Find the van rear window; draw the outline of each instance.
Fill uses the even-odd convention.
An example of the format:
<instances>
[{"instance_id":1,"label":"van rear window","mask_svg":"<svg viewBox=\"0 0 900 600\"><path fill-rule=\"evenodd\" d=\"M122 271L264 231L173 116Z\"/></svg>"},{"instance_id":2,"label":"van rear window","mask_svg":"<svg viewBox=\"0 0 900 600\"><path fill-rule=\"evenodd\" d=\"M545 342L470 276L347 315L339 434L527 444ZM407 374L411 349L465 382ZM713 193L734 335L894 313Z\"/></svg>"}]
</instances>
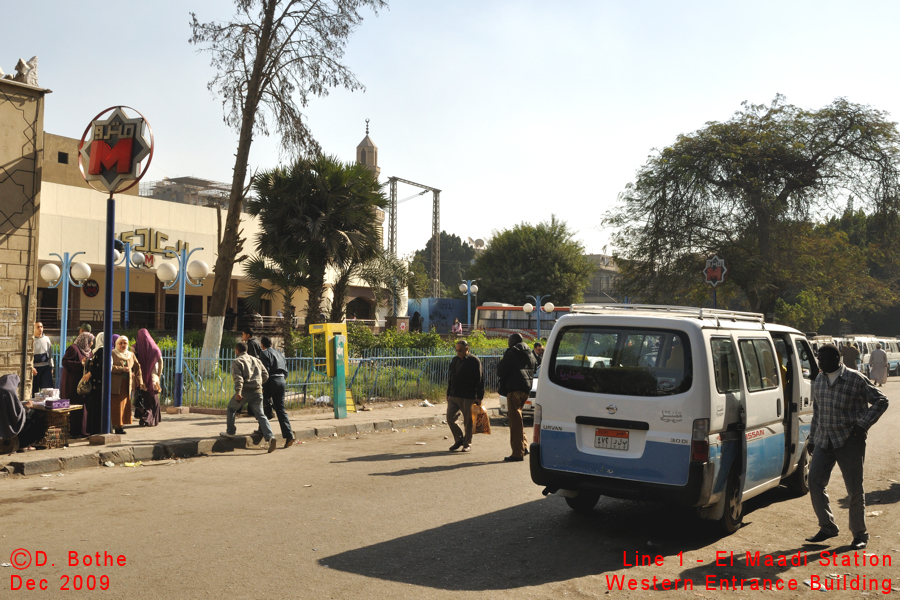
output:
<instances>
[{"instance_id":1,"label":"van rear window","mask_svg":"<svg viewBox=\"0 0 900 600\"><path fill-rule=\"evenodd\" d=\"M692 362L689 340L683 332L676 331L634 328L596 327L575 326L564 328L557 337L550 359L550 380L557 385L576 391L634 396L661 396L683 393L691 387L692 375Z\"/></svg>"}]
</instances>

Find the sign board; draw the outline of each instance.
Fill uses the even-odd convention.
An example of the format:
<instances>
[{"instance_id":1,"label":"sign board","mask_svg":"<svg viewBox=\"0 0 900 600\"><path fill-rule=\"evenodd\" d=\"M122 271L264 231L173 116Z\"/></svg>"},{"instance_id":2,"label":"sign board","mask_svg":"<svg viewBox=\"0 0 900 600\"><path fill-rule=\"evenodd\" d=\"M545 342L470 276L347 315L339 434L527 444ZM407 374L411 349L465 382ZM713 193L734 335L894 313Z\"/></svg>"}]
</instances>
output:
<instances>
[{"instance_id":1,"label":"sign board","mask_svg":"<svg viewBox=\"0 0 900 600\"><path fill-rule=\"evenodd\" d=\"M152 158L153 148L153 137L148 124L142 115L131 118L126 114L123 106L115 106L105 110L95 117L83 134L79 147L79 168L86 182L95 189L113 194L127 190L136 184L146 171ZM146 157L147 163L142 170L141 163ZM109 116L103 119L104 114Z\"/></svg>"},{"instance_id":2,"label":"sign board","mask_svg":"<svg viewBox=\"0 0 900 600\"><path fill-rule=\"evenodd\" d=\"M717 286L725 281L727 271L728 271L725 259L715 255L707 260L705 268L702 272L705 278L705 282L715 288Z\"/></svg>"}]
</instances>

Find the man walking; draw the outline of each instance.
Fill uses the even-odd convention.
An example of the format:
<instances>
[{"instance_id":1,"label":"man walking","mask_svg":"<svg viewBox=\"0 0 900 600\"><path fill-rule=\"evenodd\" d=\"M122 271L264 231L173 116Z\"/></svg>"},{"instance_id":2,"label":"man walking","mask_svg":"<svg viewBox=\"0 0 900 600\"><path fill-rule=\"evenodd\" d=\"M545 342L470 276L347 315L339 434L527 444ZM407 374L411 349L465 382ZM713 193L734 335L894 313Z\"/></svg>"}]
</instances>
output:
<instances>
[{"instance_id":1,"label":"man walking","mask_svg":"<svg viewBox=\"0 0 900 600\"><path fill-rule=\"evenodd\" d=\"M817 358L822 371L812 383L813 414L807 448L812 455L809 473L810 498L821 529L806 542L818 543L838 535L839 529L835 523L826 488L836 462L840 468L849 498L849 524L853 536L852 547L857 550L866 548L869 537L865 521L865 504L863 482L867 431L888 408L888 399L859 372L840 364L840 351L832 344L825 344L818 349Z\"/></svg>"},{"instance_id":2,"label":"man walking","mask_svg":"<svg viewBox=\"0 0 900 600\"><path fill-rule=\"evenodd\" d=\"M508 337L508 347L498 365L499 393L507 397L508 414L512 455L503 459L508 462L519 462L524 460L524 455L528 455L528 442L525 436L522 409L529 396L533 382L533 375L536 368L536 361L533 351L524 343L521 334L515 333Z\"/></svg>"},{"instance_id":3,"label":"man walking","mask_svg":"<svg viewBox=\"0 0 900 600\"><path fill-rule=\"evenodd\" d=\"M32 380L32 387L33 391L38 391L43 388L54 388L52 348L50 338L44 335L44 327L42 322L36 322L34 328Z\"/></svg>"},{"instance_id":4,"label":"man walking","mask_svg":"<svg viewBox=\"0 0 900 600\"><path fill-rule=\"evenodd\" d=\"M235 415L246 404L250 413L257 418L259 425L259 430L268 443L268 453L274 452L277 443L268 420L262 411L263 386L269 377L261 361L248 353L246 342L237 342L235 349L237 356L232 364L232 374L234 385L235 393L227 407L227 431L220 434L226 437L232 437L236 434Z\"/></svg>"},{"instance_id":5,"label":"man walking","mask_svg":"<svg viewBox=\"0 0 900 600\"><path fill-rule=\"evenodd\" d=\"M857 362L860 357L860 353L854 343L845 343L840 350L840 354L843 360L844 366L850 369L857 370Z\"/></svg>"},{"instance_id":6,"label":"man walking","mask_svg":"<svg viewBox=\"0 0 900 600\"><path fill-rule=\"evenodd\" d=\"M454 451L461 448L463 452L470 452L473 432L472 405L476 403L480 405L484 395L484 380L482 366L480 360L473 355L469 354L469 346L467 341L460 340L456 342L456 355L450 362L447 395L447 408L446 419L455 440L449 450ZM464 431L460 429L456 421L460 411L463 415Z\"/></svg>"},{"instance_id":7,"label":"man walking","mask_svg":"<svg viewBox=\"0 0 900 600\"><path fill-rule=\"evenodd\" d=\"M270 338L264 336L260 339L263 350L260 359L268 374L268 378L263 388L264 394L264 402L267 404L271 403L279 423L282 435L285 441L284 448L290 447L295 441L289 419L286 411L284 402L286 386L286 377L288 373L284 354L273 347Z\"/></svg>"}]
</instances>

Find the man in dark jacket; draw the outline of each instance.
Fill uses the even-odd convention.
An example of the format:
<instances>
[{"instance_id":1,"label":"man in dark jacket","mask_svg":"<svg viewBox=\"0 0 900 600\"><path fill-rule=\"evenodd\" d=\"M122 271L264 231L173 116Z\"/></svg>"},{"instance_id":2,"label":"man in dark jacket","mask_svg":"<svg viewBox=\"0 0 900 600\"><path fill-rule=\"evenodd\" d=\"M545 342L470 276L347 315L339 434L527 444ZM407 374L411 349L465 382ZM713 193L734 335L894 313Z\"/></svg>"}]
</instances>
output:
<instances>
[{"instance_id":1,"label":"man in dark jacket","mask_svg":"<svg viewBox=\"0 0 900 600\"><path fill-rule=\"evenodd\" d=\"M447 396L448 405L446 419L456 442L448 449L453 452L461 447L463 452L470 452L473 432L472 407L474 403L480 405L484 395L484 382L482 366L480 360L469 352L468 341L461 340L456 343L456 356L452 359L449 369ZM460 412L462 412L464 424L464 433L459 427L456 421Z\"/></svg>"},{"instance_id":2,"label":"man in dark jacket","mask_svg":"<svg viewBox=\"0 0 900 600\"><path fill-rule=\"evenodd\" d=\"M295 441L290 422L286 411L284 402L286 387L286 378L288 374L286 360L283 353L272 347L271 340L267 337L261 337L261 343L263 351L259 358L266 369L269 377L263 387L264 395L264 410L269 403L274 409L274 413L278 420L282 435L285 441L284 448L290 447Z\"/></svg>"},{"instance_id":3,"label":"man in dark jacket","mask_svg":"<svg viewBox=\"0 0 900 600\"><path fill-rule=\"evenodd\" d=\"M504 458L507 462L522 461L528 452L528 442L525 436L522 413L522 409L529 396L532 386L534 372L536 368L536 361L533 351L524 343L521 334L515 333L508 337L508 347L498 365L499 393L507 398L508 415L511 440L512 455Z\"/></svg>"},{"instance_id":4,"label":"man in dark jacket","mask_svg":"<svg viewBox=\"0 0 900 600\"><path fill-rule=\"evenodd\" d=\"M242 340L247 346L247 353L251 356L258 358L262 353L262 348L259 341L255 336L252 327L246 326L241 329Z\"/></svg>"}]
</instances>

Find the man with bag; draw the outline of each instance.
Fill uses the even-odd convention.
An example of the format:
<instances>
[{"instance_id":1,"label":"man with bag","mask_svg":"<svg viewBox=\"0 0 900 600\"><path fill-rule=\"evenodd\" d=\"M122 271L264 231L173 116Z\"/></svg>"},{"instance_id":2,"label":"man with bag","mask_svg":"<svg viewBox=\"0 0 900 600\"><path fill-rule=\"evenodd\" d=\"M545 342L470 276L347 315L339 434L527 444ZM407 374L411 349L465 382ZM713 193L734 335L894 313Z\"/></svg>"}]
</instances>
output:
<instances>
[{"instance_id":1,"label":"man with bag","mask_svg":"<svg viewBox=\"0 0 900 600\"><path fill-rule=\"evenodd\" d=\"M521 335L513 332L508 339L508 347L498 365L499 391L500 395L505 395L507 399L512 454L503 460L509 462L521 462L528 453L528 442L525 436L522 409L528 398L532 388L534 372L536 368L536 359L532 350L524 343Z\"/></svg>"},{"instance_id":2,"label":"man with bag","mask_svg":"<svg viewBox=\"0 0 900 600\"><path fill-rule=\"evenodd\" d=\"M454 451L462 448L463 453L471 451L471 446L473 431L472 404L481 405L484 394L484 380L482 366L480 360L473 355L469 354L469 346L467 340L458 340L456 344L456 355L450 362L447 395L447 408L446 419L455 441L449 450ZM460 429L456 421L460 412L463 414L464 431Z\"/></svg>"},{"instance_id":3,"label":"man with bag","mask_svg":"<svg viewBox=\"0 0 900 600\"><path fill-rule=\"evenodd\" d=\"M274 452L277 443L269 422L262 410L263 394L263 386L269 377L262 362L248 353L248 348L246 342L238 342L234 348L237 355L232 364L232 374L235 392L227 407L227 431L220 434L225 437L232 437L236 434L235 419L235 414L241 410L245 404L250 412L257 418L259 425L259 430L268 443L268 453Z\"/></svg>"}]
</instances>

